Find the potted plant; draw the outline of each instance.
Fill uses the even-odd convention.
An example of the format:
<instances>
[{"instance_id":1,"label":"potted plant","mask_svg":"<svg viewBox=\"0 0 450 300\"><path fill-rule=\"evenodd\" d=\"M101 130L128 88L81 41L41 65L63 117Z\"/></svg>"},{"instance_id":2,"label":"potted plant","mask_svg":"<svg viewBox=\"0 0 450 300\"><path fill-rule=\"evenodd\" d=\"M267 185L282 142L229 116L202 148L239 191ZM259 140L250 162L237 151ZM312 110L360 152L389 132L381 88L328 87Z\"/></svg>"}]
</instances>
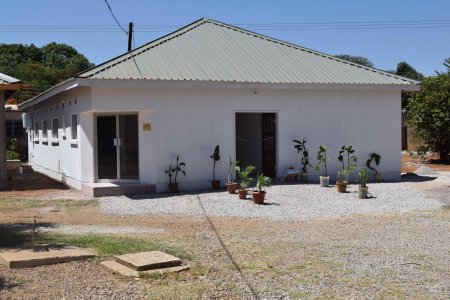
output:
<instances>
[{"instance_id":1,"label":"potted plant","mask_svg":"<svg viewBox=\"0 0 450 300\"><path fill-rule=\"evenodd\" d=\"M170 165L168 169L164 171L166 175L167 174L169 178L169 185L168 183L170 193L177 193L179 192L177 179L178 173L182 173L185 177L186 175L185 169L184 171L182 167L185 167L185 162L180 162L179 159L179 155L177 155L175 168ZM172 182L172 177L174 174L174 182Z\"/></svg>"},{"instance_id":2,"label":"potted plant","mask_svg":"<svg viewBox=\"0 0 450 300\"><path fill-rule=\"evenodd\" d=\"M368 197L368 188L367 184L368 178L367 170L365 169L363 169L358 172L358 184L359 182L358 189L358 198L363 199L367 199Z\"/></svg>"},{"instance_id":3,"label":"potted plant","mask_svg":"<svg viewBox=\"0 0 450 300\"><path fill-rule=\"evenodd\" d=\"M228 172L227 185L226 183L228 193L233 194L235 194L237 187L237 183L233 181L233 172L238 172L240 171L240 167L236 164L240 163L237 161L232 161L231 156L230 154L229 159L230 159Z\"/></svg>"},{"instance_id":4,"label":"potted plant","mask_svg":"<svg viewBox=\"0 0 450 300\"><path fill-rule=\"evenodd\" d=\"M357 163L357 157L354 155L352 155L355 151L352 146L345 146L344 144L339 152L338 160L342 163L342 167L341 174L342 175L344 176L344 180L348 182L349 176L351 172L357 168L356 161ZM347 167L345 164L344 160L344 156L348 157L347 158Z\"/></svg>"},{"instance_id":5,"label":"potted plant","mask_svg":"<svg viewBox=\"0 0 450 300\"><path fill-rule=\"evenodd\" d=\"M220 152L219 145L217 145L214 150L213 154L209 157L213 160L213 179L211 182L212 188L213 190L217 190L220 189L220 180L216 180L215 177L215 168L216 162L220 160Z\"/></svg>"},{"instance_id":6,"label":"potted plant","mask_svg":"<svg viewBox=\"0 0 450 300\"><path fill-rule=\"evenodd\" d=\"M308 182L309 174L307 168L311 166L309 162L309 153L306 147L306 143L307 141L305 138L301 141L297 140L293 140L294 144L295 142L294 148L297 149L298 153L302 153L301 163L302 167L302 171L300 174L300 181L304 182Z\"/></svg>"},{"instance_id":7,"label":"potted plant","mask_svg":"<svg viewBox=\"0 0 450 300\"><path fill-rule=\"evenodd\" d=\"M255 188L252 192L253 202L256 204L263 204L266 192L265 190L264 192L264 188L270 186L271 181L270 178L261 173L257 176L256 180L256 184Z\"/></svg>"},{"instance_id":8,"label":"potted plant","mask_svg":"<svg viewBox=\"0 0 450 300\"><path fill-rule=\"evenodd\" d=\"M347 169L340 170L337 174L336 184L337 190L340 193L346 193L347 185L348 183L346 179L348 175L347 174Z\"/></svg>"},{"instance_id":9,"label":"potted plant","mask_svg":"<svg viewBox=\"0 0 450 300\"><path fill-rule=\"evenodd\" d=\"M240 188L238 191L239 195L239 199L246 199L247 191L246 189L248 186L253 180L250 176L255 170L256 168L252 165L248 165L247 167L242 170L238 172L240 180L239 185L240 183Z\"/></svg>"},{"instance_id":10,"label":"potted plant","mask_svg":"<svg viewBox=\"0 0 450 300\"><path fill-rule=\"evenodd\" d=\"M323 187L328 187L329 185L329 177L327 171L327 152L328 148L323 145L320 145L319 148L317 155L317 164L315 168L316 170L317 171L321 173L320 178L320 186Z\"/></svg>"},{"instance_id":11,"label":"potted plant","mask_svg":"<svg viewBox=\"0 0 450 300\"><path fill-rule=\"evenodd\" d=\"M382 181L381 175L375 167L371 166L372 162L375 161L375 165L378 166L380 162L381 158L382 157L378 154L376 153L372 153L371 152L370 157L366 162L366 167L370 169L372 171L373 175L374 181L378 183Z\"/></svg>"}]
</instances>

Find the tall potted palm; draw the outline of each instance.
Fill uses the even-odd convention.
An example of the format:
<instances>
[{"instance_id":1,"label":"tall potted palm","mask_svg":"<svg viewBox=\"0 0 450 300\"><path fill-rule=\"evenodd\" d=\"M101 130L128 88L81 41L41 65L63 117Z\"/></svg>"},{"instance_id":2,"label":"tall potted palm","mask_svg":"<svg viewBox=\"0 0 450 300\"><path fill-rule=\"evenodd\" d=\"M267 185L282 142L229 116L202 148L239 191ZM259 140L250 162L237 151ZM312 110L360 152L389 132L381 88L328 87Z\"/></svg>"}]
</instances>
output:
<instances>
[{"instance_id":1,"label":"tall potted palm","mask_svg":"<svg viewBox=\"0 0 450 300\"><path fill-rule=\"evenodd\" d=\"M239 180L240 189L238 190L239 198L240 199L246 199L247 192L247 188L249 185L253 180L254 179L250 177L251 175L256 169L253 165L248 165L242 170L238 172L239 177L240 181Z\"/></svg>"},{"instance_id":2,"label":"tall potted palm","mask_svg":"<svg viewBox=\"0 0 450 300\"><path fill-rule=\"evenodd\" d=\"M301 141L297 140L293 140L294 144L295 142L294 148L297 149L297 152L302 154L301 163L302 167L302 171L300 174L300 181L304 182L308 182L309 176L308 167L312 167L310 163L309 154L309 152L307 148L306 149L306 144L307 140L305 138Z\"/></svg>"},{"instance_id":3,"label":"tall potted palm","mask_svg":"<svg viewBox=\"0 0 450 300\"><path fill-rule=\"evenodd\" d=\"M320 186L323 187L328 187L329 185L329 177L327 171L327 160L328 160L327 156L327 152L328 148L323 145L320 145L319 148L317 155L317 163L316 168L315 166L316 171L320 172Z\"/></svg>"},{"instance_id":4,"label":"tall potted palm","mask_svg":"<svg viewBox=\"0 0 450 300\"><path fill-rule=\"evenodd\" d=\"M216 180L215 175L215 170L216 162L220 160L220 152L219 145L217 145L214 150L213 154L209 157L213 160L213 179L211 182L212 188L213 190L217 190L220 189L220 180Z\"/></svg>"},{"instance_id":5,"label":"tall potted palm","mask_svg":"<svg viewBox=\"0 0 450 300\"><path fill-rule=\"evenodd\" d=\"M226 183L228 193L233 194L235 194L237 188L237 184L233 179L233 174L234 172L238 172L240 171L240 167L238 165L239 162L237 161L232 161L231 156L230 154L229 158L230 162L229 163L228 176L227 181L227 185Z\"/></svg>"}]
</instances>

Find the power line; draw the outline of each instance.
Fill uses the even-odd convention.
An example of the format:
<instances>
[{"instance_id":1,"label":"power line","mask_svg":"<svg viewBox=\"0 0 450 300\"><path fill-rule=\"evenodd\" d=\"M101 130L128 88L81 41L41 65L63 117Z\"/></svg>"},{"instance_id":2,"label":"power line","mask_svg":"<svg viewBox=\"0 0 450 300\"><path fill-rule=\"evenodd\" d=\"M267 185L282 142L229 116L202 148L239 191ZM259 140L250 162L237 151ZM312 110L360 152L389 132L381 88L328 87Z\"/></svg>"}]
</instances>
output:
<instances>
[{"instance_id":1,"label":"power line","mask_svg":"<svg viewBox=\"0 0 450 300\"><path fill-rule=\"evenodd\" d=\"M110 12L120 29L122 29L123 32L125 32L125 34L129 34L128 33L121 25L118 21L111 8L107 0L104 0Z\"/></svg>"}]
</instances>

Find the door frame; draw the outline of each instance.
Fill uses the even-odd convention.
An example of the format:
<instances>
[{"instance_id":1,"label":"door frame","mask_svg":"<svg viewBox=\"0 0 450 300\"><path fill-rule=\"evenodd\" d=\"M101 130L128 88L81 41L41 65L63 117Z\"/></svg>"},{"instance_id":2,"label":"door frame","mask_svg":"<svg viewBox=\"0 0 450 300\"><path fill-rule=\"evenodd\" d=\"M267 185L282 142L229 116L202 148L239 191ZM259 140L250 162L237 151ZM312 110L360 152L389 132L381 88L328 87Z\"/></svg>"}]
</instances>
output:
<instances>
[{"instance_id":1,"label":"door frame","mask_svg":"<svg viewBox=\"0 0 450 300\"><path fill-rule=\"evenodd\" d=\"M97 116L114 116L116 119L116 138L119 134L119 115L136 115L138 122L138 128L136 128L138 136L138 149L140 144L139 131L139 114L136 110L136 112L107 112L95 113L93 114L94 122L94 168L95 182L100 183L140 183L140 171L138 174L138 180L130 179L120 179L120 151L118 147L116 152L117 166L117 179L98 179L98 145L97 134L98 130L97 123ZM140 164L140 160L138 155L138 164Z\"/></svg>"},{"instance_id":2,"label":"door frame","mask_svg":"<svg viewBox=\"0 0 450 300\"><path fill-rule=\"evenodd\" d=\"M275 115L276 128L275 129L275 138L276 136L275 143L275 174L276 178L280 177L279 164L279 133L280 123L279 114L279 110L233 110L233 119L232 117L233 123L233 144L234 158L235 160L237 156L236 127L236 118L238 113L257 113L261 114L266 113L271 113ZM261 145L261 149L262 151L262 147Z\"/></svg>"}]
</instances>

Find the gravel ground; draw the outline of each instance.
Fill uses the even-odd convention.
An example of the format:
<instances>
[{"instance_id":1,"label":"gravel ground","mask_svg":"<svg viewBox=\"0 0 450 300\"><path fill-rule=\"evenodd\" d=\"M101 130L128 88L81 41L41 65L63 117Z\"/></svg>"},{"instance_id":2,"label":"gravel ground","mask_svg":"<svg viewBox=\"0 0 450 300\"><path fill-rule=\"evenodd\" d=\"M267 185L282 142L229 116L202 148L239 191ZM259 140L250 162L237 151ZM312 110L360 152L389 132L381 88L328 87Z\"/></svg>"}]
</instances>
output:
<instances>
[{"instance_id":1,"label":"gravel ground","mask_svg":"<svg viewBox=\"0 0 450 300\"><path fill-rule=\"evenodd\" d=\"M407 182L370 184L369 191L371 198L363 200L357 198L357 185L349 185L348 193L342 194L337 193L335 187L323 188L316 184L277 185L268 188L266 196L265 205L254 205L249 194L246 200L239 200L237 195L231 195L225 192L217 192L194 194L183 194L174 196L162 195L143 197L107 197L100 200L102 214L114 215L173 214L183 214L198 217L202 216L202 210L199 204L199 198L209 216L228 216L244 218L260 218L278 220L304 220L320 218L329 218L377 212L405 212L419 210L435 210L442 207L443 203L426 197L422 192L412 189L412 183Z\"/></svg>"}]
</instances>

